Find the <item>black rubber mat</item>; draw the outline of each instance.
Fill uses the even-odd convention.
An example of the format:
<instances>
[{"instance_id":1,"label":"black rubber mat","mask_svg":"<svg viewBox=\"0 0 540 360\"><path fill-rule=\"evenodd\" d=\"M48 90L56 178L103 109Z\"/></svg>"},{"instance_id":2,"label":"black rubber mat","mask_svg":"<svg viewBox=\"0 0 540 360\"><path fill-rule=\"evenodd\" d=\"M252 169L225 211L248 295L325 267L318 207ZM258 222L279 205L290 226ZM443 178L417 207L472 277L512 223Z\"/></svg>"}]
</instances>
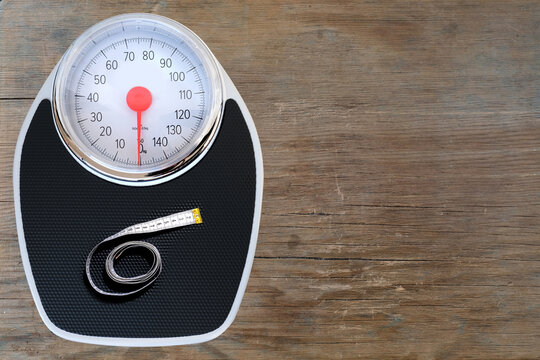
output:
<instances>
[{"instance_id":1,"label":"black rubber mat","mask_svg":"<svg viewBox=\"0 0 540 360\"><path fill-rule=\"evenodd\" d=\"M59 328L69 332L92 336L144 338L189 336L207 333L222 325L230 311L242 276L251 236L256 188L256 171L253 147L248 128L236 102L229 100L226 104L221 129L210 151L194 168L176 179L152 187L131 187L113 184L89 173L74 160L61 142L54 125L50 101L43 101L38 108L26 135L22 151L20 174L20 197L24 234L31 268L42 304L50 320ZM87 254L98 242L130 225L196 207L200 207L203 223L142 237L159 248L163 261L163 271L155 283L142 293L128 298L113 299L101 296L94 292L85 280L84 269ZM134 253L116 265L121 275L145 273L148 268L147 259ZM111 246L100 250L93 259L92 273L100 286L113 291L123 290L103 280L103 264Z\"/></svg>"}]
</instances>

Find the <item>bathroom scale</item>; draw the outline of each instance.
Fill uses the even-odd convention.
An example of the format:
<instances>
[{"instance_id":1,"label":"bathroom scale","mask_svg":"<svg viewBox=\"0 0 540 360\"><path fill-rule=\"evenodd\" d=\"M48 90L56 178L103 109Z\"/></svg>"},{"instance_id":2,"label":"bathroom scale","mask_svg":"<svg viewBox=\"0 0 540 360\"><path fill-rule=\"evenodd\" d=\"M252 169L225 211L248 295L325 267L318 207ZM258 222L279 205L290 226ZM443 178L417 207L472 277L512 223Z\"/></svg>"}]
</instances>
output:
<instances>
[{"instance_id":1,"label":"bathroom scale","mask_svg":"<svg viewBox=\"0 0 540 360\"><path fill-rule=\"evenodd\" d=\"M261 212L263 173L261 149L254 123L242 98L223 68L203 41L188 28L166 17L148 14L126 14L107 19L91 27L76 39L50 74L33 103L22 126L15 151L13 183L18 236L23 265L35 304L43 321L52 332L65 339L87 343L122 346L157 346L189 344L211 340L225 331L234 320L246 288L254 257Z\"/></svg>"}]
</instances>

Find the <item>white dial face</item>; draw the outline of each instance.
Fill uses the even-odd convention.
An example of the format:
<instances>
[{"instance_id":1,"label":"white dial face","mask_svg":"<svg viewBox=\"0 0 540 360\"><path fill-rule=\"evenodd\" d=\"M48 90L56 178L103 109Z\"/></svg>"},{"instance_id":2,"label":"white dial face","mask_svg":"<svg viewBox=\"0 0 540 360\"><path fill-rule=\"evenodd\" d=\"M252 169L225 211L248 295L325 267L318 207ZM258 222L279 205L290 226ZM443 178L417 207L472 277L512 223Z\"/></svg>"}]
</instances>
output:
<instances>
[{"instance_id":1,"label":"white dial face","mask_svg":"<svg viewBox=\"0 0 540 360\"><path fill-rule=\"evenodd\" d=\"M68 145L80 159L100 171L116 176L139 179L174 167L200 150L201 144L207 142L219 119L220 103L217 98L221 95L215 66L209 52L202 42L188 30L169 20L147 15L133 15L113 18L94 26L78 40L64 61L64 68L60 70L55 86L58 117Z\"/></svg>"}]
</instances>

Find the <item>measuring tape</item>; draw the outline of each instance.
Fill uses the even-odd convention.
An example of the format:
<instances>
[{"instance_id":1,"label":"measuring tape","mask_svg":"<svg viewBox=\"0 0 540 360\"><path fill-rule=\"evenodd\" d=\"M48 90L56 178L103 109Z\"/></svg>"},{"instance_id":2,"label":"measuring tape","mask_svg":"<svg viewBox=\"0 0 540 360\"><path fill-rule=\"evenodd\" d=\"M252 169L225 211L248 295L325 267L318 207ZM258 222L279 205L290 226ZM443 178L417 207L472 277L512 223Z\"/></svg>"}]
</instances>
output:
<instances>
[{"instance_id":1,"label":"measuring tape","mask_svg":"<svg viewBox=\"0 0 540 360\"><path fill-rule=\"evenodd\" d=\"M108 277L113 281L119 284L128 285L144 284L143 286L133 291L127 292L110 292L100 289L93 280L90 271L91 261L95 252L101 245L127 235L131 235L157 232L169 229L181 227L189 225L202 223L202 219L199 208L177 213L128 227L113 235L108 237L96 245L90 252L87 257L86 264L86 275L90 284L95 291L103 295L120 297L134 294L139 292L152 284L157 278L161 272L162 268L162 263L160 254L157 248L153 245L147 242L141 241L131 241L125 242L115 247L108 255L105 264L105 270ZM150 270L144 274L132 277L123 277L117 274L114 268L114 263L126 250L139 247L147 249L152 254L153 258L152 264Z\"/></svg>"}]
</instances>

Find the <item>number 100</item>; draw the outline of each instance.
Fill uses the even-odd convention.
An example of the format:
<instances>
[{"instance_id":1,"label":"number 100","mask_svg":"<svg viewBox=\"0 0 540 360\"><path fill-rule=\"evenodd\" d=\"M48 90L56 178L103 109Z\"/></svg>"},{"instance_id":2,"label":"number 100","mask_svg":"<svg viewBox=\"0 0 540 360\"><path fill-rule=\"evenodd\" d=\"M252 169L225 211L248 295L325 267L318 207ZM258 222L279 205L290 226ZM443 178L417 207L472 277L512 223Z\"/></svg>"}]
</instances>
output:
<instances>
[{"instance_id":1,"label":"number 100","mask_svg":"<svg viewBox=\"0 0 540 360\"><path fill-rule=\"evenodd\" d=\"M185 79L185 73L183 72L171 72L169 73L170 77L170 81L184 81Z\"/></svg>"}]
</instances>

